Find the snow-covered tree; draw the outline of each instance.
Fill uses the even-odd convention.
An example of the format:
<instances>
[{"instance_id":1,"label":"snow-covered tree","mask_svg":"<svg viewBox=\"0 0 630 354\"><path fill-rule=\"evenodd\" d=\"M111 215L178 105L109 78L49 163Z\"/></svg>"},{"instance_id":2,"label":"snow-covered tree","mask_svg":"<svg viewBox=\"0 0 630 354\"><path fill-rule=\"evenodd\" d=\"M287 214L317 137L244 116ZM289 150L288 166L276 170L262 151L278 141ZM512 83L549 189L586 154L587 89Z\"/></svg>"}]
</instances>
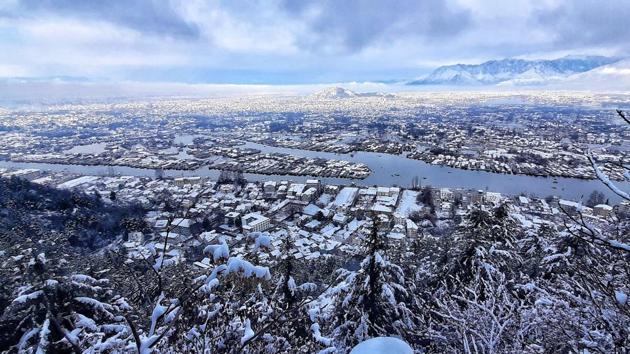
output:
<instances>
[{"instance_id":1,"label":"snow-covered tree","mask_svg":"<svg viewBox=\"0 0 630 354\"><path fill-rule=\"evenodd\" d=\"M438 241L441 245L433 258L433 264L426 268L421 268L417 276L419 293L414 304L414 310L420 318L419 325L425 335L423 342L427 347L434 348L438 351L469 352L498 352L510 347L514 333L513 327L518 325L518 315L519 303L512 291L511 284L521 278L518 266L523 263L517 245L523 233L509 214L509 206L501 205L489 211L478 207L471 210L452 235L446 236Z\"/></svg>"},{"instance_id":2,"label":"snow-covered tree","mask_svg":"<svg viewBox=\"0 0 630 354\"><path fill-rule=\"evenodd\" d=\"M431 310L431 315L434 319L426 330L434 339L429 347L437 352L462 353L495 353L518 352L527 348L525 338L527 325L521 316L525 305L509 287L503 274L495 272L492 277L488 277L477 271L468 283L460 283L458 287L449 290L445 287L440 288L434 297L434 305Z\"/></svg>"},{"instance_id":3,"label":"snow-covered tree","mask_svg":"<svg viewBox=\"0 0 630 354\"><path fill-rule=\"evenodd\" d=\"M377 225L374 220L371 232L366 238L364 248L364 257L357 271L342 269L338 270L339 275L337 284L323 295L330 298L331 304L331 309L321 308L320 323L326 323L334 346L342 351L367 338L383 335L394 335L404 337L412 333L414 328L413 316L407 304L412 295L407 290L405 286L405 278L402 268L388 259L383 235L379 234Z\"/></svg>"},{"instance_id":4,"label":"snow-covered tree","mask_svg":"<svg viewBox=\"0 0 630 354\"><path fill-rule=\"evenodd\" d=\"M130 308L124 298L114 295L109 280L96 278L83 274L62 274L55 266L54 261L48 261L44 253L39 253L22 266L26 276L22 285L16 289L14 296L2 314L0 321L3 327L3 347L19 352L31 353L61 352L99 352L95 348L124 350L128 342L119 340L125 329L123 312Z\"/></svg>"},{"instance_id":5,"label":"snow-covered tree","mask_svg":"<svg viewBox=\"0 0 630 354\"><path fill-rule=\"evenodd\" d=\"M547 350L560 351L623 352L630 342L630 310L627 300L627 295L630 291L630 270L627 265L630 260L628 253L621 249L610 248L597 243L589 242L575 235L570 229L557 234L551 245L537 260L544 269L544 273L519 286L532 304L530 310L524 312L523 316L528 317L532 329L529 333L528 340ZM602 230L597 230L605 234L609 232Z\"/></svg>"},{"instance_id":6,"label":"snow-covered tree","mask_svg":"<svg viewBox=\"0 0 630 354\"><path fill-rule=\"evenodd\" d=\"M265 341L268 337L256 335L254 331L264 326L273 314L267 290L271 275L269 268L256 265L240 257L231 257L227 242L223 241L219 244L206 247L205 252L212 256L213 266L206 271L189 279L190 286L174 299L161 304L156 304L154 311L158 311L156 326L151 316L151 328L156 327L155 334L162 333L162 340L153 346L160 351L169 349L184 352L212 353L217 352L248 352L246 345L257 340ZM177 321L171 323L167 316L170 310L172 317L177 316Z\"/></svg>"},{"instance_id":7,"label":"snow-covered tree","mask_svg":"<svg viewBox=\"0 0 630 354\"><path fill-rule=\"evenodd\" d=\"M521 261L516 249L516 240L522 237L521 232L516 223L509 215L509 206L501 205L491 210L476 208L472 209L458 228L450 237L450 244L440 270L434 274L435 279L445 280L447 286L458 286L462 283L466 284L477 279L477 271L483 276L491 277L493 272L503 272L508 279L514 279L517 271L512 265Z\"/></svg>"}]
</instances>

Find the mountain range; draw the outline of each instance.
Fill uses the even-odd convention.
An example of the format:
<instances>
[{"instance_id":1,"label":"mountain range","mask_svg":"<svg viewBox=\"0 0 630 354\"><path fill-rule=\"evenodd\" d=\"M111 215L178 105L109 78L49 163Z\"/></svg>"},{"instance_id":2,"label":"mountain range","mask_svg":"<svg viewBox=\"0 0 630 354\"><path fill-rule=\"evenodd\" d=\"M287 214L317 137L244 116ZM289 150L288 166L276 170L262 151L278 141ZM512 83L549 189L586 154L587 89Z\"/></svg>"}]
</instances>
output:
<instances>
[{"instance_id":1,"label":"mountain range","mask_svg":"<svg viewBox=\"0 0 630 354\"><path fill-rule=\"evenodd\" d=\"M409 85L450 85L454 86L471 85L512 85L516 86L527 85L538 85L559 82L563 81L575 75L592 71L592 70L610 65L620 61L620 58L615 58L599 56L569 56L557 59L545 60L505 59L488 61L477 65L461 64L443 66L439 67L425 77L408 82Z\"/></svg>"}]
</instances>

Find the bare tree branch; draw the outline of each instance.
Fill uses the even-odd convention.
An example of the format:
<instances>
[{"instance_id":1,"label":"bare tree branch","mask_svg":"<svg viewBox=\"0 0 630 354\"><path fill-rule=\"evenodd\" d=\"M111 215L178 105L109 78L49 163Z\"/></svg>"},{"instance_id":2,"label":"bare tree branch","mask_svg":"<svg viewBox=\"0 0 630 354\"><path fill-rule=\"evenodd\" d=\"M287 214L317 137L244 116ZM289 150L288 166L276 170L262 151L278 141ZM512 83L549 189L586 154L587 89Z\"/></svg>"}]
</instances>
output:
<instances>
[{"instance_id":1,"label":"bare tree branch","mask_svg":"<svg viewBox=\"0 0 630 354\"><path fill-rule=\"evenodd\" d=\"M630 120L623 111L622 111L618 109L616 110L619 116L628 124L630 124Z\"/></svg>"}]
</instances>

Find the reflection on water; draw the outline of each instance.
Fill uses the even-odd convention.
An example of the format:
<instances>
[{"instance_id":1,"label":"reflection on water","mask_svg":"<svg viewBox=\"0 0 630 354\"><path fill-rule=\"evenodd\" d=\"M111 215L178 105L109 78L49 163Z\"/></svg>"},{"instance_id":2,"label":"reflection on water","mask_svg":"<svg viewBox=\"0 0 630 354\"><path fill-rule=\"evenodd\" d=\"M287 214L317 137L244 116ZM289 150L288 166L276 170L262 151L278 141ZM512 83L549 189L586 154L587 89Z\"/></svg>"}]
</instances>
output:
<instances>
[{"instance_id":1,"label":"reflection on water","mask_svg":"<svg viewBox=\"0 0 630 354\"><path fill-rule=\"evenodd\" d=\"M407 158L402 155L395 155L367 152L356 152L352 154L342 154L310 151L270 146L248 142L243 146L271 153L283 153L312 158L317 157L350 161L368 165L373 173L364 180L356 181L357 185L396 185L404 187L410 186L414 176L419 176L422 184L437 187L447 187L489 190L514 195L522 193L544 197L550 195L554 195L577 200L587 197L594 190L598 190L609 197L611 201L619 201L618 197L604 186L597 180L584 180L568 178L537 177L533 176L501 174L488 172L457 169L445 166L433 165L417 160ZM630 183L622 183L626 186L630 188Z\"/></svg>"},{"instance_id":2,"label":"reflection on water","mask_svg":"<svg viewBox=\"0 0 630 354\"><path fill-rule=\"evenodd\" d=\"M253 148L270 153L283 153L304 157L344 160L368 165L373 172L366 179L358 180L335 178L320 178L324 184L353 184L367 186L376 185L409 187L414 176L419 177L422 184L437 187L446 187L488 190L513 195L522 193L543 197L550 195L576 200L586 199L593 190L602 191L614 204L621 199L613 193L597 180L584 180L568 178L555 178L500 174L487 172L464 170L434 165L400 156L379 153L363 152L356 152L352 154L341 154L275 147L248 142L242 147ZM41 163L23 163L0 161L0 167L31 168L91 175L106 175L110 174L153 177L155 174L154 170L117 166L93 166L61 165ZM219 172L202 167L196 170L187 171L173 170L164 171L164 176L169 177L192 176L218 177ZM266 175L245 173L245 177L251 181L280 180L303 181L314 177L279 175ZM186 151L171 150L183 158L187 156ZM619 183L625 188L630 189L630 183Z\"/></svg>"}]
</instances>

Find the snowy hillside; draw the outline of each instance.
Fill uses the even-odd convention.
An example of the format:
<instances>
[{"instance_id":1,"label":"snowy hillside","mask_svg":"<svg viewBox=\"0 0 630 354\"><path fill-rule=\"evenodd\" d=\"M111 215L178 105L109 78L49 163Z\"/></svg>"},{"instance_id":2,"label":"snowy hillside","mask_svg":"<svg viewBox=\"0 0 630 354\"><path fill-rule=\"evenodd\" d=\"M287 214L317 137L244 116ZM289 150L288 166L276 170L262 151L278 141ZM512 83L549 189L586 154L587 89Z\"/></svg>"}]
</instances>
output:
<instances>
[{"instance_id":1,"label":"snowy hillside","mask_svg":"<svg viewBox=\"0 0 630 354\"><path fill-rule=\"evenodd\" d=\"M311 95L312 98L325 100L330 99L340 99L362 97L394 97L394 95L390 94L375 92L359 93L340 87L331 87L315 93Z\"/></svg>"},{"instance_id":2,"label":"snowy hillside","mask_svg":"<svg viewBox=\"0 0 630 354\"><path fill-rule=\"evenodd\" d=\"M600 67L586 72L573 75L558 83L550 86L561 86L565 88L576 89L609 90L630 91L630 59L625 59L612 64Z\"/></svg>"},{"instance_id":3,"label":"snowy hillside","mask_svg":"<svg viewBox=\"0 0 630 354\"><path fill-rule=\"evenodd\" d=\"M339 87L331 87L315 93L311 96L314 98L323 99L339 99L344 98L357 97L357 94L355 92Z\"/></svg>"},{"instance_id":4,"label":"snowy hillside","mask_svg":"<svg viewBox=\"0 0 630 354\"><path fill-rule=\"evenodd\" d=\"M619 59L596 56L569 56L563 58L551 60L538 60L508 59L488 61L477 65L469 65L459 64L439 67L426 77L407 83L411 85L487 85L503 83L514 85L524 85L539 84L561 80L577 73L585 72L614 62Z\"/></svg>"}]
</instances>

